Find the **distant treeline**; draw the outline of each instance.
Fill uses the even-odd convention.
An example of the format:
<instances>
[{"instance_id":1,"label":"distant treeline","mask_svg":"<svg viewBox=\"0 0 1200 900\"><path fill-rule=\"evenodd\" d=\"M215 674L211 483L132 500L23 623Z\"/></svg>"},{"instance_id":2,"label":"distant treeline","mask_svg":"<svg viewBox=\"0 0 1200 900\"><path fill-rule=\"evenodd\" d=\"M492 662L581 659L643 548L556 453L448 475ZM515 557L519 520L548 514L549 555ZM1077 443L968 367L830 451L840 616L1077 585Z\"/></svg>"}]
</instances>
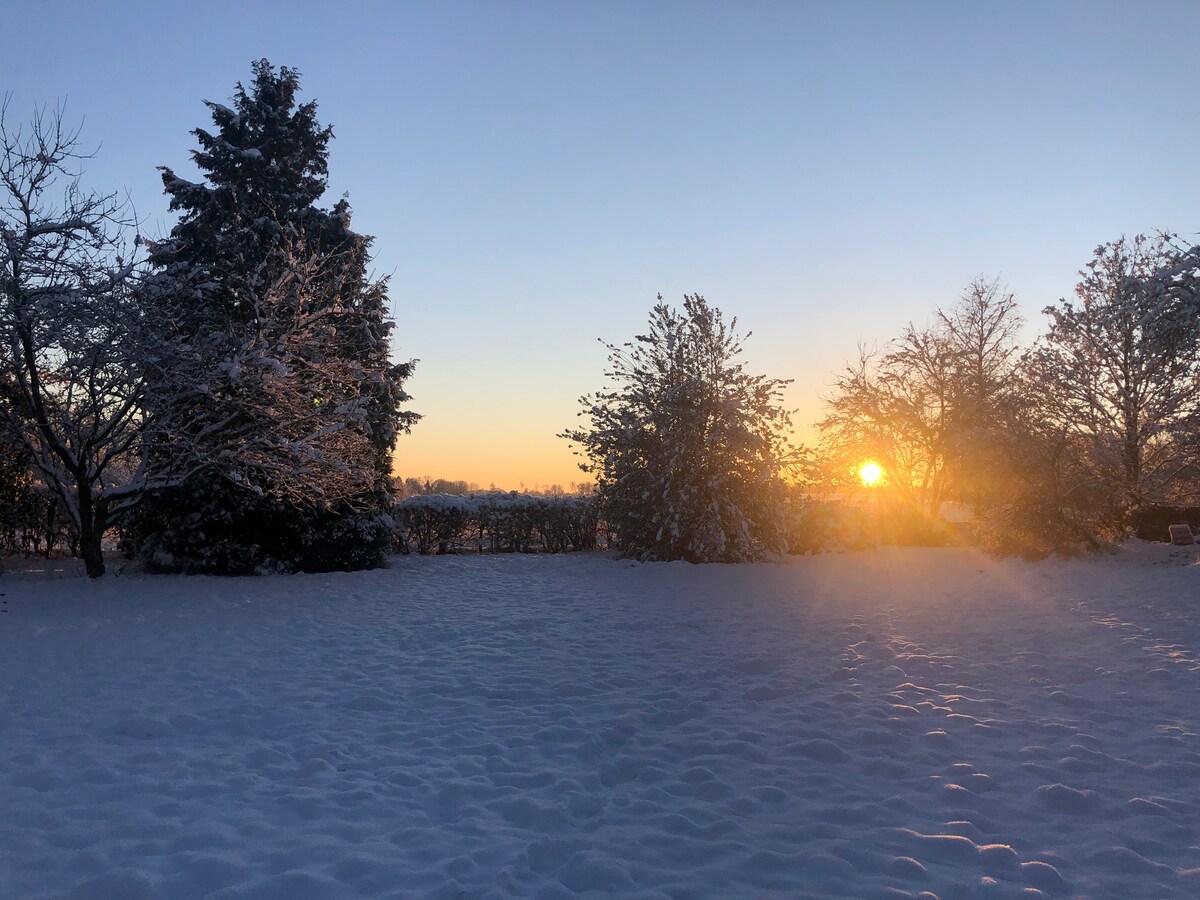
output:
<instances>
[{"instance_id":1,"label":"distant treeline","mask_svg":"<svg viewBox=\"0 0 1200 900\"><path fill-rule=\"evenodd\" d=\"M479 483L426 476L420 477L393 477L393 487L396 496L401 499L409 496L440 494L463 495L485 492L494 493L500 491L493 483L484 489ZM583 496L593 494L595 489L594 484L571 482L564 486L553 482L545 487L538 485L528 489L522 484L516 493L537 496L549 496L553 497L568 495Z\"/></svg>"}]
</instances>

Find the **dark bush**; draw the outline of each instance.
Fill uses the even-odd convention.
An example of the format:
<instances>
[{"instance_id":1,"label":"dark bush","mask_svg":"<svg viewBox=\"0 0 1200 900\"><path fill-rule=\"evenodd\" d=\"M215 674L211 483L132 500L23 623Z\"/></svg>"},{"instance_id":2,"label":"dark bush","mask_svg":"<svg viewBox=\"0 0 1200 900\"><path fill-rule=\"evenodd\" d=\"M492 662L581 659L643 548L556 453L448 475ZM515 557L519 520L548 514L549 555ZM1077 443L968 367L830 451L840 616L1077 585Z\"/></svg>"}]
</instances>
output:
<instances>
[{"instance_id":1,"label":"dark bush","mask_svg":"<svg viewBox=\"0 0 1200 900\"><path fill-rule=\"evenodd\" d=\"M1200 530L1200 507L1149 506L1135 511L1131 518L1131 524L1138 539L1154 541L1169 542L1168 527L1173 524L1186 522L1194 532Z\"/></svg>"},{"instance_id":2,"label":"dark bush","mask_svg":"<svg viewBox=\"0 0 1200 900\"><path fill-rule=\"evenodd\" d=\"M391 542L391 523L386 515L351 511L301 509L233 487L218 479L192 478L185 486L152 494L121 522L122 548L151 572L227 575L239 575L367 569L380 566Z\"/></svg>"}]
</instances>

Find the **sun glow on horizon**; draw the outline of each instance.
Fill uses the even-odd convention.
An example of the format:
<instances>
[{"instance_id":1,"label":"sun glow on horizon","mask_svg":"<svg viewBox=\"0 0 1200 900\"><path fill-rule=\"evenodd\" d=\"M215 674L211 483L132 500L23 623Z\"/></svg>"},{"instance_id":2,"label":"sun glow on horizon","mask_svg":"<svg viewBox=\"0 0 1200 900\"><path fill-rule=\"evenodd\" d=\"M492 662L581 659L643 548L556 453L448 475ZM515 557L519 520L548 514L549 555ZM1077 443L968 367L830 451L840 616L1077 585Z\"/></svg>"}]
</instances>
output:
<instances>
[{"instance_id":1,"label":"sun glow on horizon","mask_svg":"<svg viewBox=\"0 0 1200 900\"><path fill-rule=\"evenodd\" d=\"M858 473L862 483L866 487L872 487L878 484L883 474L883 470L881 466L872 461L868 461L861 466Z\"/></svg>"}]
</instances>

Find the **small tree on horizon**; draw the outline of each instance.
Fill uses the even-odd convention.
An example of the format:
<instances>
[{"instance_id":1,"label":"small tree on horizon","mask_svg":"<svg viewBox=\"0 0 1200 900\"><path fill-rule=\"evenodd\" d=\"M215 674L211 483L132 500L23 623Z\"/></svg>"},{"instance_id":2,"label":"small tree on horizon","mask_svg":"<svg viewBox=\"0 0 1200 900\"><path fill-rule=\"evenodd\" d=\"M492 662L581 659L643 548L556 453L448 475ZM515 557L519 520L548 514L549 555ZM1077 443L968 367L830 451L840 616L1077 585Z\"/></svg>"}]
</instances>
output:
<instances>
[{"instance_id":1,"label":"small tree on horizon","mask_svg":"<svg viewBox=\"0 0 1200 900\"><path fill-rule=\"evenodd\" d=\"M693 562L736 562L756 560L787 548L786 491L783 474L794 453L789 441L790 415L779 403L787 381L749 374L740 360L743 340L736 333L736 318L726 324L720 311L697 294L685 295L683 311L667 306L660 294L651 312L648 331L623 345L608 344L610 387L580 399L588 424L560 434L578 446L582 470L595 476L601 512L622 554L644 560L687 560Z\"/></svg>"}]
</instances>

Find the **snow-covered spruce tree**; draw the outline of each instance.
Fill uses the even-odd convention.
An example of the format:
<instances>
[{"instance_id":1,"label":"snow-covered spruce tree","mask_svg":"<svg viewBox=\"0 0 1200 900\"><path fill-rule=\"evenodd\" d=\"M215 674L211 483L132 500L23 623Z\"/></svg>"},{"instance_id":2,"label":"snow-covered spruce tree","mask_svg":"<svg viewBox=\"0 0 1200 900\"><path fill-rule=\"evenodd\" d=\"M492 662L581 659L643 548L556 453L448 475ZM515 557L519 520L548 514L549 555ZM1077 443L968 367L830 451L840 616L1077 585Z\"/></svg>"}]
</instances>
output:
<instances>
[{"instance_id":1,"label":"snow-covered spruce tree","mask_svg":"<svg viewBox=\"0 0 1200 900\"><path fill-rule=\"evenodd\" d=\"M161 308L155 318L167 332L209 336L216 348L196 378L202 393L193 404L193 418L176 437L181 443L228 442L230 430L243 433L256 452L241 451L230 478L217 469L143 505L126 536L146 563L162 569L232 573L271 570L357 569L378 564L390 545L391 455L396 437L418 417L401 409L413 364L390 361L387 281L368 276L371 239L350 230L350 208L344 199L328 210L315 205L326 189L331 129L318 124L315 102L297 105L299 72L259 60L248 88L238 83L231 107L207 101L215 129L193 131L200 147L191 156L205 179L196 184L162 168L163 186L180 218L167 239L150 244L150 261L156 269Z\"/></svg>"},{"instance_id":2,"label":"snow-covered spruce tree","mask_svg":"<svg viewBox=\"0 0 1200 900\"><path fill-rule=\"evenodd\" d=\"M686 560L694 562L733 562L754 560L786 549L785 485L782 476L791 454L789 413L779 404L786 381L748 374L740 360L743 340L735 334L736 318L726 325L720 312L698 295L685 296L682 312L659 299L651 314L647 333L622 346L608 344L611 387L580 399L588 425L562 433L586 459L581 468L597 477L601 513L623 554L645 560Z\"/></svg>"}]
</instances>

